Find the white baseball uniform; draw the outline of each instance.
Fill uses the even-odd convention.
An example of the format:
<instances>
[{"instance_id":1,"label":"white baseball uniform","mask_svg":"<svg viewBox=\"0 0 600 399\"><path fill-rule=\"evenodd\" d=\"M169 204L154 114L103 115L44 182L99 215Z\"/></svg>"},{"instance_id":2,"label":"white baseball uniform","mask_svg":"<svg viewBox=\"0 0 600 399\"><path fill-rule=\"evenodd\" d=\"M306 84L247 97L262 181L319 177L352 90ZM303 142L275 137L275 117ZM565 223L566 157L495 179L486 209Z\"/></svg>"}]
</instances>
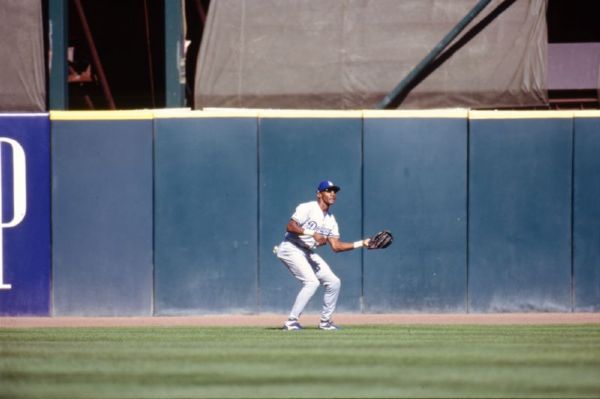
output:
<instances>
[{"instance_id":1,"label":"white baseball uniform","mask_svg":"<svg viewBox=\"0 0 600 399\"><path fill-rule=\"evenodd\" d=\"M298 319L321 283L325 289L323 306L321 316L321 320L330 320L331 316L335 310L341 286L341 282L321 256L312 251L317 246L313 236L302 235L286 232L285 239L278 247L277 256L289 270L303 285L297 296L289 316L292 319ZM291 218L295 221L304 229L309 229L327 237L334 237L339 238L339 228L334 216L328 212L323 212L316 200L298 205Z\"/></svg>"}]
</instances>

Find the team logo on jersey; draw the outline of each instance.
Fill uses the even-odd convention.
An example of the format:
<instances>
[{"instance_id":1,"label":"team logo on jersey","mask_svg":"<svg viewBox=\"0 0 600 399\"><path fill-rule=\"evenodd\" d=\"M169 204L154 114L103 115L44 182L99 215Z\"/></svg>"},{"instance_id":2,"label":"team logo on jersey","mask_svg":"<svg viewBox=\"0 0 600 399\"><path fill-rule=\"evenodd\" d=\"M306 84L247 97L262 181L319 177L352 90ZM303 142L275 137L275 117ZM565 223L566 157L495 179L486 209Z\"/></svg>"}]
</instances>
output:
<instances>
[{"instance_id":1,"label":"team logo on jersey","mask_svg":"<svg viewBox=\"0 0 600 399\"><path fill-rule=\"evenodd\" d=\"M305 225L305 228L310 229L316 231L318 231L318 226L316 221L309 220Z\"/></svg>"}]
</instances>

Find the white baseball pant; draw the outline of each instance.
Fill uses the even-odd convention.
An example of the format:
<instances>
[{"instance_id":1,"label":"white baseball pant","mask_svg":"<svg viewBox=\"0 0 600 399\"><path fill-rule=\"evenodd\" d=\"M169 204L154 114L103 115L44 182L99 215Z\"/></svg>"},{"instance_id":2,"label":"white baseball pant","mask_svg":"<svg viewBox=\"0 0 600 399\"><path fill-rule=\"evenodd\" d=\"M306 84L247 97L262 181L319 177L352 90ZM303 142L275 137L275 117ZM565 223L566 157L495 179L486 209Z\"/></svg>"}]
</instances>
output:
<instances>
[{"instance_id":1,"label":"white baseball pant","mask_svg":"<svg viewBox=\"0 0 600 399\"><path fill-rule=\"evenodd\" d=\"M277 256L289 270L295 278L299 280L303 285L297 296L289 316L291 318L298 319L303 312L309 301L317 290L321 283L325 290L321 315L321 320L329 320L335 310L341 286L341 281L332 271L329 265L325 262L321 256L307 249L302 249L287 241L283 241L279 247L277 252Z\"/></svg>"}]
</instances>

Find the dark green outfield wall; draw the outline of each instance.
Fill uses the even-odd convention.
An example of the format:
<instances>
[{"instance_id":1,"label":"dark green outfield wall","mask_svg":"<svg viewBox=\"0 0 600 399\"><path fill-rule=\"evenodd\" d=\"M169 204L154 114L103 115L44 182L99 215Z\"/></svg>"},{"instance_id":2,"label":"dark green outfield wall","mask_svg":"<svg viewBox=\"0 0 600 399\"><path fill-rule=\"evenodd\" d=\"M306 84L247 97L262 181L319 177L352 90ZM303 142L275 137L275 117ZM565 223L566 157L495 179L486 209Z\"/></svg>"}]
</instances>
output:
<instances>
[{"instance_id":1,"label":"dark green outfield wall","mask_svg":"<svg viewBox=\"0 0 600 399\"><path fill-rule=\"evenodd\" d=\"M153 198L152 113L127 114L128 119L118 119L119 114L108 113L108 119L55 119L51 123L52 153L52 274L53 314L58 316L87 315L126 316L152 314L153 295ZM107 114L94 114L96 118Z\"/></svg>"},{"instance_id":2,"label":"dark green outfield wall","mask_svg":"<svg viewBox=\"0 0 600 399\"><path fill-rule=\"evenodd\" d=\"M364 135L364 230L369 234L387 227L397 236L394 245L383 251L367 251L364 255L364 298L367 311L385 312L395 309L418 311L464 312L467 308L465 300L467 268L466 256L467 196L467 114L450 118L416 117L381 118L375 117L365 118Z\"/></svg>"},{"instance_id":3,"label":"dark green outfield wall","mask_svg":"<svg viewBox=\"0 0 600 399\"><path fill-rule=\"evenodd\" d=\"M155 314L224 312L233 311L254 312L258 310L258 267L258 205L257 124L255 118L196 118L162 119L155 120L155 160L154 164L155 184L154 210L155 222Z\"/></svg>"},{"instance_id":4,"label":"dark green outfield wall","mask_svg":"<svg viewBox=\"0 0 600 399\"><path fill-rule=\"evenodd\" d=\"M261 280L260 289L260 302L262 311L276 311L289 310L300 286L273 253L273 247L282 241L287 223L299 203L315 200L317 184L324 179L332 180L341 187L337 201L332 210L338 223L342 240L355 241L361 238L362 188L361 168L362 164L362 115L348 113L343 117L306 115L305 117L282 116L275 114L260 117L259 142L259 200L260 260L259 267ZM329 247L317 249L342 281L343 288L339 300L339 310L360 311L361 285L361 253L357 251L333 254ZM319 290L307 311L320 310L322 294Z\"/></svg>"},{"instance_id":5,"label":"dark green outfield wall","mask_svg":"<svg viewBox=\"0 0 600 399\"><path fill-rule=\"evenodd\" d=\"M571 118L539 119L475 119L470 120L469 193L469 303L471 311L529 311L538 309L566 311L571 309L571 244L573 126Z\"/></svg>"},{"instance_id":6,"label":"dark green outfield wall","mask_svg":"<svg viewBox=\"0 0 600 399\"><path fill-rule=\"evenodd\" d=\"M575 117L574 122L574 188L573 197L574 205L572 226L573 230L573 279L572 283L575 308L579 310L592 311L600 311L600 115L593 118L589 117Z\"/></svg>"},{"instance_id":7,"label":"dark green outfield wall","mask_svg":"<svg viewBox=\"0 0 600 399\"><path fill-rule=\"evenodd\" d=\"M387 227L397 238L387 251L353 251L336 255L326 247L319 250L343 281L338 310L353 312L430 312L597 311L600 307L600 146L600 113L544 113L470 112L455 111L288 112L266 111L52 113L53 315L120 315L288 312L300 285L271 252L283 237L285 226L297 203L314 200L317 182L329 178L343 188L333 209L344 241L354 241ZM319 311L322 294L320 290L309 306L311 312Z\"/></svg>"}]
</instances>

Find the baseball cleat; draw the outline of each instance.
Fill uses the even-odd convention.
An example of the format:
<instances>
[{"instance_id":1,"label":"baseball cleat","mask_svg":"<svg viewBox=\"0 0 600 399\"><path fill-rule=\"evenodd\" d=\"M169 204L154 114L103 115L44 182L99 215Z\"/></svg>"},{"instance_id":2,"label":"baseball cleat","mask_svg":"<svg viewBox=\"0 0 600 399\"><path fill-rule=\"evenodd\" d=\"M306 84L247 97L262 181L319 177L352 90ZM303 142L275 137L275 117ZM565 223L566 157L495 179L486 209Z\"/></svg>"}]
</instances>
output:
<instances>
[{"instance_id":1,"label":"baseball cleat","mask_svg":"<svg viewBox=\"0 0 600 399\"><path fill-rule=\"evenodd\" d=\"M334 324L332 320L321 320L318 328L322 330L339 330L340 328L336 325Z\"/></svg>"},{"instance_id":2,"label":"baseball cleat","mask_svg":"<svg viewBox=\"0 0 600 399\"><path fill-rule=\"evenodd\" d=\"M301 330L302 328L298 321L293 319L289 319L291 320L286 321L282 329L285 330L289 331L294 330Z\"/></svg>"}]
</instances>

